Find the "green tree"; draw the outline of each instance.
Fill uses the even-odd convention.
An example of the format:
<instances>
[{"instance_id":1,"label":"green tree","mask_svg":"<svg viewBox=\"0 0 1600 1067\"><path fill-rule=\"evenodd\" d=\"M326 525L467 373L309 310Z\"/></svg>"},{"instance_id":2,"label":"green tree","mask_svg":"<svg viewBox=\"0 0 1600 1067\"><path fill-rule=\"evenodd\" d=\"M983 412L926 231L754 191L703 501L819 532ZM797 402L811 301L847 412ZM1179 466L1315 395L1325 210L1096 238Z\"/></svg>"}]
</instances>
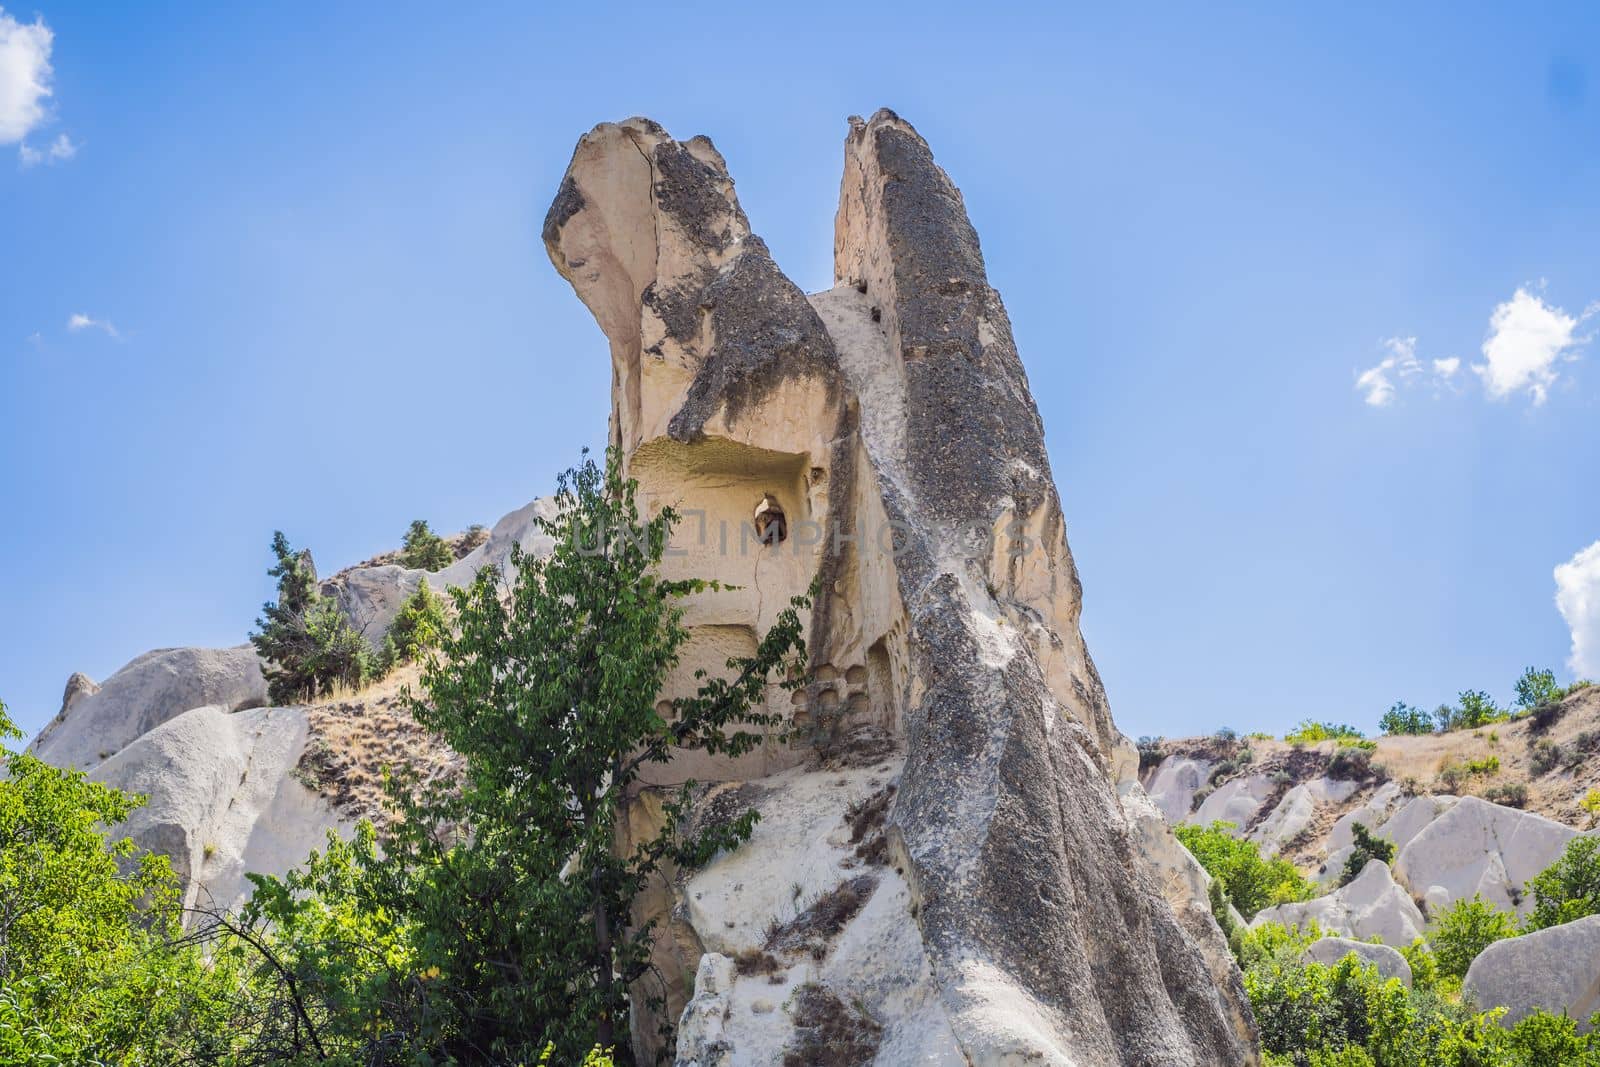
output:
<instances>
[{"instance_id":1,"label":"green tree","mask_svg":"<svg viewBox=\"0 0 1600 1067\"><path fill-rule=\"evenodd\" d=\"M1557 684L1554 673L1549 670L1537 670L1531 666L1526 668L1522 675L1515 685L1516 701L1517 706L1528 710L1556 702L1562 697L1562 689Z\"/></svg>"},{"instance_id":2,"label":"green tree","mask_svg":"<svg viewBox=\"0 0 1600 1067\"><path fill-rule=\"evenodd\" d=\"M1445 731L1464 729L1475 729L1506 718L1508 714L1498 707L1485 691L1467 690L1460 693L1457 707L1443 705L1434 713L1440 730Z\"/></svg>"},{"instance_id":3,"label":"green tree","mask_svg":"<svg viewBox=\"0 0 1600 1067\"><path fill-rule=\"evenodd\" d=\"M416 591L403 602L386 636L381 661L385 672L396 665L416 661L428 650L437 646L448 625L447 608L444 599L433 593L425 578Z\"/></svg>"},{"instance_id":4,"label":"green tree","mask_svg":"<svg viewBox=\"0 0 1600 1067\"><path fill-rule=\"evenodd\" d=\"M401 556L401 562L406 568L437 571L449 566L454 560L453 554L444 539L433 532L425 520L419 519L412 522L403 538Z\"/></svg>"},{"instance_id":5,"label":"green tree","mask_svg":"<svg viewBox=\"0 0 1600 1067\"><path fill-rule=\"evenodd\" d=\"M1363 733L1350 725L1328 721L1323 722L1307 719L1298 724L1296 728L1285 735L1284 739L1286 743L1295 744L1314 743L1322 741L1340 739L1359 739L1363 737Z\"/></svg>"},{"instance_id":6,"label":"green tree","mask_svg":"<svg viewBox=\"0 0 1600 1067\"><path fill-rule=\"evenodd\" d=\"M549 556L535 560L513 551L517 578L507 605L496 573L485 570L470 589L454 591L458 630L443 636L440 655L423 675L426 699L412 701L412 714L466 759L466 779L456 795L435 795L409 813L408 828L469 824L474 838L439 853L436 832L407 834L396 853L425 865L436 860L483 906L473 918L479 936L460 939L443 966L448 974L475 972L494 981L497 997L471 1004L485 1043L554 1042L558 1052L576 1058L592 1046L613 1047L627 1012L628 987L646 971L650 928L629 928L632 902L664 862L695 866L749 838L754 811L690 832L686 824L692 782L665 801L662 829L627 848L616 847L615 828L622 805L645 767L668 762L684 747L733 758L753 749L782 719L762 710L773 675L800 678L804 652L800 597L784 610L752 656L727 661L728 677L700 676L696 694L675 698L665 718L655 706L688 637L678 604L686 596L719 590L715 582L661 577L659 567L678 516L670 507L644 520L636 502L636 483L621 476L619 453L611 451L603 470L590 459L559 479L556 517L537 521L555 544ZM458 891L425 903L423 923L455 931L461 922ZM521 980L509 983L496 964L510 962Z\"/></svg>"},{"instance_id":7,"label":"green tree","mask_svg":"<svg viewBox=\"0 0 1600 1067\"><path fill-rule=\"evenodd\" d=\"M1578 836L1569 841L1560 859L1532 879L1527 885L1535 900L1535 906L1526 923L1527 930L1537 930L1574 921L1589 915L1600 913L1600 839L1593 836Z\"/></svg>"},{"instance_id":8,"label":"green tree","mask_svg":"<svg viewBox=\"0 0 1600 1067\"><path fill-rule=\"evenodd\" d=\"M664 798L659 831L618 843L617 821L643 770L689 748L727 757L748 752L782 721L765 707L771 685L790 688L803 680L802 597L785 609L752 656L729 660L725 677L701 672L695 694L674 698L666 715L656 712L661 691L687 640L679 603L688 595L715 593L716 583L662 577L658 569L677 515L669 508L645 520L613 451L603 469L589 460L560 478L556 517L537 520L555 544L550 556L535 560L514 549L515 584L507 591L499 573L486 568L468 590L451 590L457 616L422 675L422 693L407 700L411 714L464 758L462 779L430 786L398 774L388 790L400 817L382 836L331 849L296 877L261 882L251 928L272 931L263 945L290 975L324 1046L359 1050L362 1063L535 1062L547 1051L555 1063L577 1063L597 1045L624 1060L630 986L647 970L651 926L633 924L632 907L642 888L668 864L695 866L749 838L755 812L689 827L690 782ZM295 1003L286 978L279 982L274 1002ZM357 956L338 946L345 943L371 946ZM409 1048L409 1059L378 1052Z\"/></svg>"},{"instance_id":9,"label":"green tree","mask_svg":"<svg viewBox=\"0 0 1600 1067\"><path fill-rule=\"evenodd\" d=\"M123 822L143 800L88 780L81 772L54 768L26 752L11 750L4 740L20 736L0 703L0 970L0 1063L157 1065L176 1062L175 1043L181 1034L189 1048L214 1053L229 1012L230 972L204 964L196 953L177 943L179 911L176 881L166 858L138 851L129 839L107 842L107 831Z\"/></svg>"},{"instance_id":10,"label":"green tree","mask_svg":"<svg viewBox=\"0 0 1600 1067\"><path fill-rule=\"evenodd\" d=\"M1174 831L1179 840L1214 879L1220 882L1229 901L1248 920L1263 908L1282 903L1309 899L1313 892L1311 885L1290 862L1280 857L1264 858L1254 843L1234 836L1235 824L1218 820L1208 826L1178 825Z\"/></svg>"},{"instance_id":11,"label":"green tree","mask_svg":"<svg viewBox=\"0 0 1600 1067\"><path fill-rule=\"evenodd\" d=\"M1427 936L1440 974L1457 978L1464 977L1473 960L1491 943L1518 935L1516 917L1497 909L1476 894L1472 898L1457 901L1442 913L1434 930Z\"/></svg>"},{"instance_id":12,"label":"green tree","mask_svg":"<svg viewBox=\"0 0 1600 1067\"><path fill-rule=\"evenodd\" d=\"M1392 861L1395 851L1394 843L1373 834L1362 822L1357 821L1352 824L1353 848L1342 870L1339 885L1344 886L1355 880L1372 860L1377 859L1387 864Z\"/></svg>"},{"instance_id":13,"label":"green tree","mask_svg":"<svg viewBox=\"0 0 1600 1067\"><path fill-rule=\"evenodd\" d=\"M330 692L337 684L357 689L369 676L372 669L371 654L364 638L352 628L335 602L320 595L309 553L294 551L282 531L275 532L271 547L277 562L267 573L278 580L277 600L265 604L250 640L265 661L270 698L279 704L307 701Z\"/></svg>"},{"instance_id":14,"label":"green tree","mask_svg":"<svg viewBox=\"0 0 1600 1067\"><path fill-rule=\"evenodd\" d=\"M1428 712L1397 701L1379 720L1379 727L1385 735L1414 735L1432 733L1434 728L1433 718Z\"/></svg>"}]
</instances>

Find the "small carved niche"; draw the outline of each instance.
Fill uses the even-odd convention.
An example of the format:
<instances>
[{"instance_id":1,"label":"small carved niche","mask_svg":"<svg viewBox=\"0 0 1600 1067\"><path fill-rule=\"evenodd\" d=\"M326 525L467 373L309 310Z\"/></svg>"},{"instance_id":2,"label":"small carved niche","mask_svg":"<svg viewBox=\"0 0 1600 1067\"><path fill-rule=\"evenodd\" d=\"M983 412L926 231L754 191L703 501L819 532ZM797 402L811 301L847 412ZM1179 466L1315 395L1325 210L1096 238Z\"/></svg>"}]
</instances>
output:
<instances>
[{"instance_id":1,"label":"small carved niche","mask_svg":"<svg viewBox=\"0 0 1600 1067\"><path fill-rule=\"evenodd\" d=\"M765 494L754 510L753 520L758 540L765 545L775 545L784 541L787 536L787 521L785 513L774 496Z\"/></svg>"}]
</instances>

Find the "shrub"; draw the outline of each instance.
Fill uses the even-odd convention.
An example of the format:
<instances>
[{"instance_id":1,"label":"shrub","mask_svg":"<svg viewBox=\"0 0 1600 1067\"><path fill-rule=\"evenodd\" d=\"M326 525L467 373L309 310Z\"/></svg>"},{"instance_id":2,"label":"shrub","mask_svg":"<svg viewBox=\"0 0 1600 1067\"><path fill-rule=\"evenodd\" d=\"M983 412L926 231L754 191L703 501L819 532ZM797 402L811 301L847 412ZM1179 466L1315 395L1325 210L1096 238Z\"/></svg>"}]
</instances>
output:
<instances>
[{"instance_id":1,"label":"shrub","mask_svg":"<svg viewBox=\"0 0 1600 1067\"><path fill-rule=\"evenodd\" d=\"M454 559L454 555L445 541L432 531L424 519L413 520L404 536L400 558L402 565L410 569L437 571L449 566Z\"/></svg>"},{"instance_id":2,"label":"shrub","mask_svg":"<svg viewBox=\"0 0 1600 1067\"><path fill-rule=\"evenodd\" d=\"M1206 826L1182 825L1175 828L1176 836L1213 878L1219 882L1236 910L1248 920L1264 907L1311 898L1313 887L1293 864L1281 857L1264 858L1255 843L1234 837L1235 824L1219 821Z\"/></svg>"},{"instance_id":3,"label":"shrub","mask_svg":"<svg viewBox=\"0 0 1600 1067\"><path fill-rule=\"evenodd\" d=\"M1532 745L1530 751L1530 763L1532 774L1537 777L1550 773L1562 764L1564 753L1560 746L1546 739L1540 739Z\"/></svg>"},{"instance_id":4,"label":"shrub","mask_svg":"<svg viewBox=\"0 0 1600 1067\"><path fill-rule=\"evenodd\" d=\"M1159 736L1146 736L1140 737L1136 743L1136 747L1139 755L1139 768L1141 772L1156 766L1164 759L1163 738Z\"/></svg>"},{"instance_id":5,"label":"shrub","mask_svg":"<svg viewBox=\"0 0 1600 1067\"><path fill-rule=\"evenodd\" d=\"M1580 802L1580 807L1588 816L1588 820L1591 827L1600 821L1600 789L1591 788Z\"/></svg>"},{"instance_id":6,"label":"shrub","mask_svg":"<svg viewBox=\"0 0 1600 1067\"><path fill-rule=\"evenodd\" d=\"M1356 781L1363 780L1377 773L1381 778L1381 769L1373 763L1371 751L1365 748L1353 747L1341 747L1334 752L1327 765L1325 772L1328 777L1341 780Z\"/></svg>"},{"instance_id":7,"label":"shrub","mask_svg":"<svg viewBox=\"0 0 1600 1067\"><path fill-rule=\"evenodd\" d=\"M1490 943L1514 936L1518 933L1515 917L1498 909L1475 894L1471 899L1457 901L1443 912L1428 939L1440 974L1461 979L1473 961Z\"/></svg>"},{"instance_id":8,"label":"shrub","mask_svg":"<svg viewBox=\"0 0 1600 1067\"><path fill-rule=\"evenodd\" d=\"M1535 900L1535 906L1526 923L1527 930L1538 930L1566 923L1600 912L1600 838L1580 835L1569 842L1561 858L1530 881L1528 887Z\"/></svg>"},{"instance_id":9,"label":"shrub","mask_svg":"<svg viewBox=\"0 0 1600 1067\"><path fill-rule=\"evenodd\" d=\"M1319 722L1307 719L1298 724L1296 728L1285 735L1284 741L1291 744L1306 744L1341 738L1363 738L1362 732L1349 725L1331 722Z\"/></svg>"},{"instance_id":10,"label":"shrub","mask_svg":"<svg viewBox=\"0 0 1600 1067\"><path fill-rule=\"evenodd\" d=\"M1434 727L1432 716L1421 709L1409 706L1403 702L1396 702L1379 720L1380 728L1385 735L1415 735L1431 733Z\"/></svg>"},{"instance_id":11,"label":"shrub","mask_svg":"<svg viewBox=\"0 0 1600 1067\"><path fill-rule=\"evenodd\" d=\"M417 660L429 649L437 646L448 624L444 599L432 592L427 581L423 580L415 591L402 605L385 639L382 661L384 670L392 669L396 665Z\"/></svg>"},{"instance_id":12,"label":"shrub","mask_svg":"<svg viewBox=\"0 0 1600 1067\"><path fill-rule=\"evenodd\" d=\"M471 524L460 538L455 550L455 555L457 559L463 558L488 541L490 535L488 529L482 524Z\"/></svg>"},{"instance_id":13,"label":"shrub","mask_svg":"<svg viewBox=\"0 0 1600 1067\"><path fill-rule=\"evenodd\" d=\"M1476 729L1490 723L1506 719L1508 714L1496 706L1487 692L1468 690L1460 692L1457 707L1441 706L1435 713L1440 731L1449 731L1465 729Z\"/></svg>"},{"instance_id":14,"label":"shrub","mask_svg":"<svg viewBox=\"0 0 1600 1067\"><path fill-rule=\"evenodd\" d=\"M1491 755L1479 759L1471 760L1466 763L1466 768L1469 774L1488 776L1500 773L1500 765L1498 756Z\"/></svg>"},{"instance_id":15,"label":"shrub","mask_svg":"<svg viewBox=\"0 0 1600 1067\"><path fill-rule=\"evenodd\" d=\"M1521 708L1530 710L1545 705L1552 704L1561 698L1562 693L1556 682L1554 673L1549 670L1537 670L1531 666L1526 668L1521 677L1515 684L1516 705Z\"/></svg>"},{"instance_id":16,"label":"shrub","mask_svg":"<svg viewBox=\"0 0 1600 1067\"><path fill-rule=\"evenodd\" d=\"M1395 847L1393 843L1372 833L1363 823L1356 821L1351 825L1354 839L1353 850L1347 859L1340 876L1339 886L1344 886L1355 880L1373 859L1389 864L1394 857Z\"/></svg>"},{"instance_id":17,"label":"shrub","mask_svg":"<svg viewBox=\"0 0 1600 1067\"><path fill-rule=\"evenodd\" d=\"M274 534L272 549L278 563L267 572L278 579L278 600L266 603L250 640L264 660L270 698L277 703L295 703L325 695L339 685L357 689L370 675L373 666L366 640L352 628L334 601L321 596L316 587L316 575L308 552L295 552L281 531Z\"/></svg>"},{"instance_id":18,"label":"shrub","mask_svg":"<svg viewBox=\"0 0 1600 1067\"><path fill-rule=\"evenodd\" d=\"M1237 741L1238 737L1237 731L1230 727L1224 726L1215 731L1214 738L1219 741L1227 743L1231 743Z\"/></svg>"},{"instance_id":19,"label":"shrub","mask_svg":"<svg viewBox=\"0 0 1600 1067\"><path fill-rule=\"evenodd\" d=\"M1528 799L1528 788L1526 784L1521 782L1508 782L1495 784L1484 791L1483 797L1491 802L1519 809L1525 807Z\"/></svg>"}]
</instances>

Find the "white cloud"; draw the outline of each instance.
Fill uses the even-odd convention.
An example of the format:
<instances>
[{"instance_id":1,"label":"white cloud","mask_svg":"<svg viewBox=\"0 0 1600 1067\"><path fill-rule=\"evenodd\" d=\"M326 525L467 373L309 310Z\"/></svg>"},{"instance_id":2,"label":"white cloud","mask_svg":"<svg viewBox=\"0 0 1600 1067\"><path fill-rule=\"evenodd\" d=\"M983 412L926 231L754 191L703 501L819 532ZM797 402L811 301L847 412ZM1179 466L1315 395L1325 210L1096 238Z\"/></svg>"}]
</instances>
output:
<instances>
[{"instance_id":1,"label":"white cloud","mask_svg":"<svg viewBox=\"0 0 1600 1067\"><path fill-rule=\"evenodd\" d=\"M67 134L61 133L45 149L36 149L25 143L19 145L19 154L23 168L29 168L42 162L53 164L74 158L80 146L71 141Z\"/></svg>"},{"instance_id":2,"label":"white cloud","mask_svg":"<svg viewBox=\"0 0 1600 1067\"><path fill-rule=\"evenodd\" d=\"M51 95L52 66L50 62L53 34L40 17L31 24L19 23L0 7L0 145L20 142L47 117L46 99Z\"/></svg>"},{"instance_id":3,"label":"white cloud","mask_svg":"<svg viewBox=\"0 0 1600 1067\"><path fill-rule=\"evenodd\" d=\"M1569 351L1588 340L1576 334L1577 327L1591 312L1575 318L1547 304L1538 296L1519 287L1511 299L1497 306L1491 316L1489 335L1481 348L1487 362L1471 366L1482 380L1489 397L1502 400L1526 388L1535 405L1543 404L1558 377L1557 362L1564 358L1576 358Z\"/></svg>"},{"instance_id":4,"label":"white cloud","mask_svg":"<svg viewBox=\"0 0 1600 1067\"><path fill-rule=\"evenodd\" d=\"M68 318L67 329L71 332L79 332L86 329L99 329L114 338L121 337L115 326L109 321L96 319L89 315L82 313L74 313Z\"/></svg>"},{"instance_id":5,"label":"white cloud","mask_svg":"<svg viewBox=\"0 0 1600 1067\"><path fill-rule=\"evenodd\" d=\"M1421 372L1422 368L1415 354L1417 339L1413 337L1392 337L1380 342L1389 355L1375 366L1359 373L1356 379L1356 388L1365 393L1364 402L1371 406L1384 407L1392 404L1396 395L1396 386L1390 375L1398 375L1403 381Z\"/></svg>"},{"instance_id":6,"label":"white cloud","mask_svg":"<svg viewBox=\"0 0 1600 1067\"><path fill-rule=\"evenodd\" d=\"M1557 587L1556 604L1571 633L1571 653L1568 664L1575 675L1585 677L1600 677L1600 540L1574 554L1571 560L1556 567L1553 572Z\"/></svg>"},{"instance_id":7,"label":"white cloud","mask_svg":"<svg viewBox=\"0 0 1600 1067\"><path fill-rule=\"evenodd\" d=\"M1435 375L1442 379L1449 380L1459 371L1462 362L1457 356L1443 359L1436 359L1431 362Z\"/></svg>"}]
</instances>

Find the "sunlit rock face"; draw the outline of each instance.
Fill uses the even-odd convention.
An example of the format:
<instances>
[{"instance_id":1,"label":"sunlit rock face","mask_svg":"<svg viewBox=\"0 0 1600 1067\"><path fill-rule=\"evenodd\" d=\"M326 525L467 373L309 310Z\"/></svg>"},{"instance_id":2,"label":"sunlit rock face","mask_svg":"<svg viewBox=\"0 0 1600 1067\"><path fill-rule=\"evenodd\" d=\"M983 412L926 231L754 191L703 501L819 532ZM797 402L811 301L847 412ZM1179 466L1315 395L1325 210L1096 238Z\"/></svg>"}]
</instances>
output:
<instances>
[{"instance_id":1,"label":"sunlit rock face","mask_svg":"<svg viewBox=\"0 0 1600 1067\"><path fill-rule=\"evenodd\" d=\"M855 1034L878 1062L1020 1063L1087 1064L1250 1064L1260 1060L1244 992L1194 876L1134 779L1136 759L1116 729L1078 626L1082 597L1036 411L1000 296L992 288L960 194L914 129L890 111L850 122L835 232L835 288L807 297L778 268L739 205L723 158L705 137L679 142L646 118L599 126L581 139L543 227L546 249L609 338L613 374L611 436L650 507L672 505L684 515L666 568L738 587L696 597L685 614L693 639L665 698L750 650L790 599L819 583L810 623L810 682L793 696L774 686L770 699L794 729L735 761L687 751L651 783L710 782L714 794L795 824L794 835L766 835L653 893L638 918L659 918L655 956L666 1006L634 1020L640 1052L653 1051L655 1023L684 1014L679 1063L771 1063L774 1049L804 1049L807 1003L858 1005L867 1013ZM769 933L844 893L856 909L799 954ZM851 847L872 797L883 799L882 849ZM894 944L893 967L838 967L855 945ZM644 794L622 833L647 832L658 806ZM710 981L683 1012L702 954ZM768 955L749 975L719 960ZM791 874L799 891L785 906L778 891ZM809 982L824 994L784 995Z\"/></svg>"}]
</instances>

